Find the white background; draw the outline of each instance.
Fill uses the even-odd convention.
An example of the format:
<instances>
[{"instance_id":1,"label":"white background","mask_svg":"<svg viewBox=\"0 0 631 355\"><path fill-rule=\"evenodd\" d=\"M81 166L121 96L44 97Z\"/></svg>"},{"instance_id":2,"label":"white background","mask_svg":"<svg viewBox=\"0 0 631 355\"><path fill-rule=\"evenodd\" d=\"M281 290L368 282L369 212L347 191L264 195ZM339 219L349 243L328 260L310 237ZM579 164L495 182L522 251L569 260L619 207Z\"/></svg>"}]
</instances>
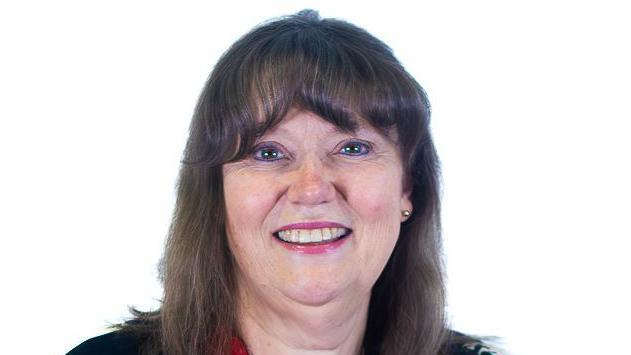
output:
<instances>
[{"instance_id":1,"label":"white background","mask_svg":"<svg viewBox=\"0 0 631 355\"><path fill-rule=\"evenodd\" d=\"M105 326L125 319L128 304L148 309L157 307L161 292L156 270L173 207L176 175L195 101L218 56L236 39L263 20L309 7L320 10L321 16L342 18L364 27L390 45L407 68L427 90L434 109L433 130L443 164L444 186L444 234L449 283L449 314L454 329L475 334L500 336L512 354L583 354L628 353L629 308L630 169L630 14L621 1L437 1L408 3L332 1L290 1L267 4L228 1L217 5L210 2L60 1L14 1L0 4L0 290L2 352L8 354L62 354L84 339L106 331Z\"/></svg>"}]
</instances>

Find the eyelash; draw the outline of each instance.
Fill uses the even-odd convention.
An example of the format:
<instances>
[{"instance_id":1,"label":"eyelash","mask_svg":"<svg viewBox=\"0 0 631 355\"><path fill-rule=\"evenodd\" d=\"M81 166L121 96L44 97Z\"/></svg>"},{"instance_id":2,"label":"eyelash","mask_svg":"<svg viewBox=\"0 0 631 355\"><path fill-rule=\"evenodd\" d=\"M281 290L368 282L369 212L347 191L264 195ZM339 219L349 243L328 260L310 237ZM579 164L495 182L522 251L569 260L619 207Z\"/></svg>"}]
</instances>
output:
<instances>
[{"instance_id":1,"label":"eyelash","mask_svg":"<svg viewBox=\"0 0 631 355\"><path fill-rule=\"evenodd\" d=\"M342 148L337 151L340 154L346 155L352 157L357 157L365 155L372 151L372 145L366 142L355 140L344 142ZM284 153L273 144L268 143L254 148L252 155L253 159L264 162L273 162L284 159L286 158L284 156L274 159L266 159L258 155L266 150L273 150L272 154L279 155L279 154L284 155ZM342 150L351 145L360 146L361 152L356 154L346 154L342 153Z\"/></svg>"}]
</instances>

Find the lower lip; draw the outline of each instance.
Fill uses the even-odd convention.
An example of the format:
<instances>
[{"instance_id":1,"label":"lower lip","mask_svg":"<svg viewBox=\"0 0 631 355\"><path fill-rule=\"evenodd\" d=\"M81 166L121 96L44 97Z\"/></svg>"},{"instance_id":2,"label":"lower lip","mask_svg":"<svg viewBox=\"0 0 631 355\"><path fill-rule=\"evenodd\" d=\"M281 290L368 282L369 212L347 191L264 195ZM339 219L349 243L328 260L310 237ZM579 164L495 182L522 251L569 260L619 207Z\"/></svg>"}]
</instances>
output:
<instances>
[{"instance_id":1,"label":"lower lip","mask_svg":"<svg viewBox=\"0 0 631 355\"><path fill-rule=\"evenodd\" d=\"M285 242L273 237L279 243L286 249L296 253L305 254L317 254L330 253L335 251L341 247L352 235L352 231L350 234L340 239L330 242L323 242L316 244L297 244Z\"/></svg>"}]
</instances>

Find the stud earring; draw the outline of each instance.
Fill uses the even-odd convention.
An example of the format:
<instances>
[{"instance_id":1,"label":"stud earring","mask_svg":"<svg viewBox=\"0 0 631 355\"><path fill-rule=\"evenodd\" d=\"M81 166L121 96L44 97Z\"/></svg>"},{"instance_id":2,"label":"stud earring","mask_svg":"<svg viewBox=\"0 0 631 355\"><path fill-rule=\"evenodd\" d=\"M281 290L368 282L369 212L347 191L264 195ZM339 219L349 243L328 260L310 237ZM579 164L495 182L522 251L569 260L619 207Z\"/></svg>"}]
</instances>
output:
<instances>
[{"instance_id":1,"label":"stud earring","mask_svg":"<svg viewBox=\"0 0 631 355\"><path fill-rule=\"evenodd\" d=\"M402 210L401 212L403 217L406 218L407 218L411 215L411 211L407 210Z\"/></svg>"}]
</instances>

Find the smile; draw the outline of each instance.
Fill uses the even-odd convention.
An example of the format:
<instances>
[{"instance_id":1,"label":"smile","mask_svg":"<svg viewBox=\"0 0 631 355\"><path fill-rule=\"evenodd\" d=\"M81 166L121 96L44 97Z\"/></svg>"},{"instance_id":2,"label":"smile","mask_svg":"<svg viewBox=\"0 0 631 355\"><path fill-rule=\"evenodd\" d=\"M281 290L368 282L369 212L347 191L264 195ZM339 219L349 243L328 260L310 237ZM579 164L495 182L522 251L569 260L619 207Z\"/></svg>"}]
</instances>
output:
<instances>
[{"instance_id":1,"label":"smile","mask_svg":"<svg viewBox=\"0 0 631 355\"><path fill-rule=\"evenodd\" d=\"M347 228L317 228L315 229L292 229L284 230L274 233L274 236L284 242L300 245L307 245L317 243L327 243L334 242L345 237L351 233L351 230Z\"/></svg>"}]
</instances>

